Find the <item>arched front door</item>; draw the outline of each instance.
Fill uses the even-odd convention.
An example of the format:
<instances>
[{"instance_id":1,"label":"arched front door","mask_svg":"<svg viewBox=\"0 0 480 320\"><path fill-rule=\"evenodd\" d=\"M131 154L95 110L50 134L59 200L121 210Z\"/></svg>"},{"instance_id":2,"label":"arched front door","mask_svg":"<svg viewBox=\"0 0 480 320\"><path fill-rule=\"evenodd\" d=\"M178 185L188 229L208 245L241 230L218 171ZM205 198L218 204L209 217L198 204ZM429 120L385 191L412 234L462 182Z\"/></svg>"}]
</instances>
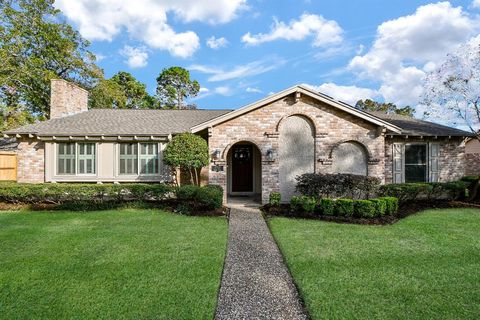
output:
<instances>
[{"instance_id":1,"label":"arched front door","mask_svg":"<svg viewBox=\"0 0 480 320\"><path fill-rule=\"evenodd\" d=\"M297 115L293 115L282 121L279 131L279 168L280 190L282 201L289 201L295 192L296 181L296 177L305 173L313 173L315 169L315 142L314 127L310 120L304 117Z\"/></svg>"},{"instance_id":2,"label":"arched front door","mask_svg":"<svg viewBox=\"0 0 480 320\"><path fill-rule=\"evenodd\" d=\"M261 193L261 153L255 145L249 142L238 142L231 147L228 153L228 194L233 196L238 195L248 195L253 196Z\"/></svg>"}]
</instances>

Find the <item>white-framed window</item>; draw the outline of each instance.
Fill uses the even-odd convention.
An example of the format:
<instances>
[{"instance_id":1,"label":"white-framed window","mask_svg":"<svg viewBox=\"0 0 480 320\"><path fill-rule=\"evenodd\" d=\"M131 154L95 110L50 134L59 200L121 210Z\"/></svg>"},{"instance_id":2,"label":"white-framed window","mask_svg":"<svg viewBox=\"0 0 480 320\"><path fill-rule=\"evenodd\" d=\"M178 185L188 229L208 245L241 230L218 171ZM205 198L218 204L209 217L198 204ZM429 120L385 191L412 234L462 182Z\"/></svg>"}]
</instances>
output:
<instances>
[{"instance_id":1,"label":"white-framed window","mask_svg":"<svg viewBox=\"0 0 480 320\"><path fill-rule=\"evenodd\" d=\"M56 144L57 150L57 155L56 159L57 165L57 175L92 175L96 173L96 143L72 142Z\"/></svg>"},{"instance_id":2,"label":"white-framed window","mask_svg":"<svg viewBox=\"0 0 480 320\"><path fill-rule=\"evenodd\" d=\"M76 171L75 150L75 143L57 143L57 175L75 175Z\"/></svg>"},{"instance_id":3,"label":"white-framed window","mask_svg":"<svg viewBox=\"0 0 480 320\"><path fill-rule=\"evenodd\" d=\"M159 171L158 143L119 143L119 175L157 175Z\"/></svg>"},{"instance_id":4,"label":"white-framed window","mask_svg":"<svg viewBox=\"0 0 480 320\"><path fill-rule=\"evenodd\" d=\"M96 160L96 147L94 143L77 143L77 174L95 174Z\"/></svg>"},{"instance_id":5,"label":"white-framed window","mask_svg":"<svg viewBox=\"0 0 480 320\"><path fill-rule=\"evenodd\" d=\"M119 146L119 175L134 175L138 174L138 143L120 143Z\"/></svg>"}]
</instances>

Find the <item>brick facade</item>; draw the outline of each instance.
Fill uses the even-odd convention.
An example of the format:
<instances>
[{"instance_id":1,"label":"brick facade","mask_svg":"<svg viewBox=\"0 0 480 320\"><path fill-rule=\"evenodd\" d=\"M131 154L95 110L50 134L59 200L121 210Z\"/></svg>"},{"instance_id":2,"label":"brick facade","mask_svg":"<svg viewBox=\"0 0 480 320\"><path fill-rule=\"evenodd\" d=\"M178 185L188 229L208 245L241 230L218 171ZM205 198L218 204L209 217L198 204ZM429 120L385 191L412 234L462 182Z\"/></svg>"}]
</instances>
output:
<instances>
[{"instance_id":1,"label":"brick facade","mask_svg":"<svg viewBox=\"0 0 480 320\"><path fill-rule=\"evenodd\" d=\"M18 164L17 165L17 181L25 183L41 183L45 181L45 143L34 139L21 139L18 146L17 153Z\"/></svg>"},{"instance_id":2,"label":"brick facade","mask_svg":"<svg viewBox=\"0 0 480 320\"><path fill-rule=\"evenodd\" d=\"M74 84L61 79L52 79L51 82L50 116L50 119L63 117L76 114L81 112L88 111L88 91Z\"/></svg>"},{"instance_id":3,"label":"brick facade","mask_svg":"<svg viewBox=\"0 0 480 320\"><path fill-rule=\"evenodd\" d=\"M213 171L211 165L209 175L210 183L220 185L224 188L226 197L227 188L228 170L226 169L228 152L235 143L242 141L250 142L257 146L261 153L261 167L262 203L267 203L270 192L279 192L279 160L269 161L266 157L267 150L272 149L278 154L279 129L283 119L293 115L300 115L310 120L315 132L315 171L319 173L330 173L332 169L332 151L338 144L348 141L355 141L364 146L367 155L368 169L368 175L378 177L384 182L384 135L378 127L364 120L304 95L297 102L292 94L267 105L215 126L210 129L209 145L210 153L220 150L222 156L213 164L225 166L225 170L218 172Z\"/></svg>"},{"instance_id":4,"label":"brick facade","mask_svg":"<svg viewBox=\"0 0 480 320\"><path fill-rule=\"evenodd\" d=\"M439 167L439 182L453 181L462 178L466 169L465 154L465 148L462 137L440 138L435 139L431 138L418 139L414 138L394 137L393 138L387 137L385 140L385 183L393 183L393 143L427 143L431 142L440 144Z\"/></svg>"}]
</instances>

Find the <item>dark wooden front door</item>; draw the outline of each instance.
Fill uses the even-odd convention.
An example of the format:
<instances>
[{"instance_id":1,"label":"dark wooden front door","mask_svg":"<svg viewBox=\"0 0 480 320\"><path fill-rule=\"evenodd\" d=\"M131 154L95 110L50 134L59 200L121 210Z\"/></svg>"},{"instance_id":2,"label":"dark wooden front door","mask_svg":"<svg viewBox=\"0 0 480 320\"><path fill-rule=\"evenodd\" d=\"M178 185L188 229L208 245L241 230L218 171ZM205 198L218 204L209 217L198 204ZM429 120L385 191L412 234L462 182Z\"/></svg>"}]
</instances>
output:
<instances>
[{"instance_id":1,"label":"dark wooden front door","mask_svg":"<svg viewBox=\"0 0 480 320\"><path fill-rule=\"evenodd\" d=\"M232 147L232 169L231 173L232 177L232 192L253 192L253 150L252 145L238 145Z\"/></svg>"}]
</instances>

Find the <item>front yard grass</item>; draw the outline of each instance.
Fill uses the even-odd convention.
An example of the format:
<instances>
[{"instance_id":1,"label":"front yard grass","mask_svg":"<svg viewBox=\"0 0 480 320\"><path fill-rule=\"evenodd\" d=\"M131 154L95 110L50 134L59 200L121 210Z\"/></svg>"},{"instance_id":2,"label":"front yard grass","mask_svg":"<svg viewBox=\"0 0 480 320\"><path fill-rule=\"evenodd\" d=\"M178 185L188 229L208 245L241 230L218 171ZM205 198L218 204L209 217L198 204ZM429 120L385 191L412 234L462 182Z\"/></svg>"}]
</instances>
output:
<instances>
[{"instance_id":1,"label":"front yard grass","mask_svg":"<svg viewBox=\"0 0 480 320\"><path fill-rule=\"evenodd\" d=\"M96 212L0 212L0 318L5 319L170 319L211 319L214 314L226 247L227 233L227 220L222 218L180 216L156 210L119 210Z\"/></svg>"},{"instance_id":2,"label":"front yard grass","mask_svg":"<svg viewBox=\"0 0 480 320\"><path fill-rule=\"evenodd\" d=\"M381 226L347 225L311 220L280 218L274 218L269 221L270 228L279 245L307 307L313 319L480 319L480 209L447 209L443 210L431 210L411 216L393 225Z\"/></svg>"}]
</instances>

